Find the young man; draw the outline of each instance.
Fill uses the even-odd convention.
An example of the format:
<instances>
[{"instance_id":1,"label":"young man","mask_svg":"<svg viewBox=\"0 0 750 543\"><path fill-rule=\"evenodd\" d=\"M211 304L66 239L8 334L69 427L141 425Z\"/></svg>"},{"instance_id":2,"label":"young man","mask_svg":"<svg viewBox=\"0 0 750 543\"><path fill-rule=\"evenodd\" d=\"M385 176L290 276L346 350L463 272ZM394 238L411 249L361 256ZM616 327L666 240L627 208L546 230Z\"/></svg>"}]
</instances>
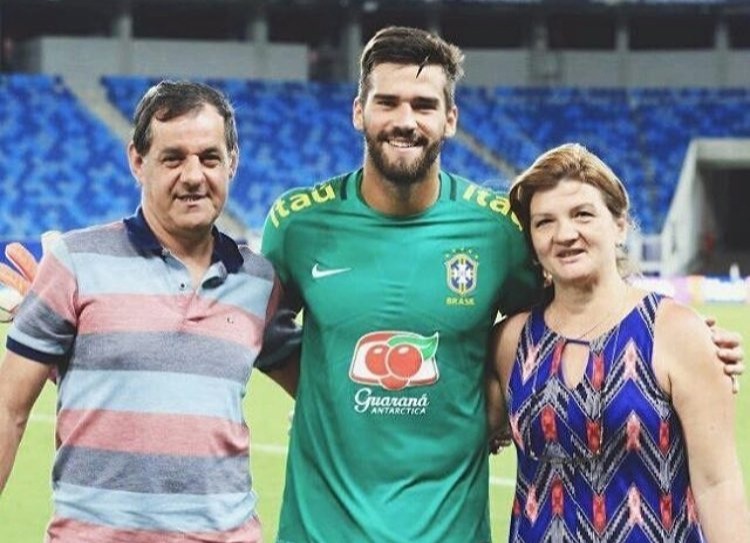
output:
<instances>
[{"instance_id":1,"label":"young man","mask_svg":"<svg viewBox=\"0 0 750 543\"><path fill-rule=\"evenodd\" d=\"M255 512L256 498L247 469L249 441L241 404L253 364L261 348L267 319L274 313L281 290L270 263L218 231L214 225L226 201L228 188L238 164L237 136L232 106L217 91L200 84L163 82L147 91L136 110L134 135L127 151L131 169L141 188L141 209L123 221L64 234L46 253L35 280L9 331L6 356L0 368L0 491L7 481L30 411L51 369L56 369L58 382L57 449L52 477L55 511L47 533L50 542L174 542L261 541L260 528Z\"/></svg>"},{"instance_id":2,"label":"young man","mask_svg":"<svg viewBox=\"0 0 750 543\"><path fill-rule=\"evenodd\" d=\"M363 169L282 196L272 207L264 230L263 249L304 315L302 359L279 530L280 543L351 541L489 542L487 440L483 388L484 363L489 332L498 310L511 314L533 303L538 283L521 230L509 213L508 200L439 169L441 144L455 133L459 113L454 100L455 84L462 74L460 50L423 30L390 27L378 32L366 46L361 59L360 89L353 106L353 123L367 141Z\"/></svg>"}]
</instances>

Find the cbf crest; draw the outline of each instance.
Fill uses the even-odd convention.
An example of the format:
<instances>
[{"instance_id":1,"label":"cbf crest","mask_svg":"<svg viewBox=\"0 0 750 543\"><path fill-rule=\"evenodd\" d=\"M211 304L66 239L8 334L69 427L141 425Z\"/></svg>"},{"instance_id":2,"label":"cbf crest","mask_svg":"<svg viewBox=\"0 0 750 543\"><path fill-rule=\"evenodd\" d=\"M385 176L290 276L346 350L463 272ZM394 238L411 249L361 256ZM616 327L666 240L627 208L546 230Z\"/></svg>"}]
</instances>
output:
<instances>
[{"instance_id":1,"label":"cbf crest","mask_svg":"<svg viewBox=\"0 0 750 543\"><path fill-rule=\"evenodd\" d=\"M457 249L447 254L444 261L446 273L446 280L448 288L455 294L448 297L446 300L447 305L474 305L474 299L470 296L476 289L478 277L478 266L479 268L478 256L475 251L464 249Z\"/></svg>"}]
</instances>

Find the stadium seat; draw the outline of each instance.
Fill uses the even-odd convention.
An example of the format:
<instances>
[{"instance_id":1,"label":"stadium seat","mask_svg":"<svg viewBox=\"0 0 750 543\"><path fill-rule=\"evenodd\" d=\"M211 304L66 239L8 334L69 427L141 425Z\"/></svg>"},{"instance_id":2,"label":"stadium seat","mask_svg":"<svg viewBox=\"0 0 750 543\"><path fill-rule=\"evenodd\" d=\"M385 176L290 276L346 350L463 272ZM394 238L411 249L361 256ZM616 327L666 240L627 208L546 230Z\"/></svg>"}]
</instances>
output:
<instances>
[{"instance_id":1,"label":"stadium seat","mask_svg":"<svg viewBox=\"0 0 750 543\"><path fill-rule=\"evenodd\" d=\"M688 145L695 137L750 137L750 90L739 88L641 88L461 87L457 93L461 129L477 146L469 148L459 137L445 143L442 166L483 184L505 189L510 181L506 172L523 170L544 150L568 141L581 142L607 161L629 189L634 214L644 233L659 233L671 202ZM35 237L47 228L67 229L112 219L131 212L139 201L121 144L98 119L81 105L58 77L15 74L0 76L0 148L7 159L0 163L0 237ZM250 228L259 229L273 200L291 187L306 186L359 166L363 155L362 138L351 125L351 105L357 88L351 84L215 79L205 81L225 92L236 107L241 156L239 170L230 193L229 209ZM101 80L112 103L129 119L141 95L158 79L139 76L108 76ZM489 154L495 164L505 163L502 172L483 158ZM474 149L484 150L482 157Z\"/></svg>"},{"instance_id":2,"label":"stadium seat","mask_svg":"<svg viewBox=\"0 0 750 543\"><path fill-rule=\"evenodd\" d=\"M114 219L132 211L139 201L138 193L132 189L132 182L120 141L92 114L80 104L59 78L44 75L0 74L0 102L2 109L0 128L0 147L3 159L0 169L0 198L4 210L0 217L0 237L7 239L36 239L44 230L55 229L67 230ZM96 175L97 169L106 168L113 174L103 179Z\"/></svg>"}]
</instances>

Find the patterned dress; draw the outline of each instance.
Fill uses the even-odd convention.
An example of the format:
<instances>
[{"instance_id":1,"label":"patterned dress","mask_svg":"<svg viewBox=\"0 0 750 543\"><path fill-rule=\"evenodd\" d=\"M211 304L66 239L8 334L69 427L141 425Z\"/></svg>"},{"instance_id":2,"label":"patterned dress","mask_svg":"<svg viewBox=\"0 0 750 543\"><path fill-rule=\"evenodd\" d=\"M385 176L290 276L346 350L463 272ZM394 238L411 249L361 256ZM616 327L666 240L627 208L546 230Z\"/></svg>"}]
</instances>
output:
<instances>
[{"instance_id":1,"label":"patterned dress","mask_svg":"<svg viewBox=\"0 0 750 543\"><path fill-rule=\"evenodd\" d=\"M663 296L648 294L615 328L590 342L564 338L545 326L542 307L535 309L524 326L509 385L508 405L518 460L517 482L510 529L510 542L633 543L637 542L684 543L703 541L689 479L685 440L677 414L657 382L652 365L653 337L655 313ZM564 383L561 359L565 345L572 342L588 344L589 356L583 379L572 389Z\"/></svg>"}]
</instances>

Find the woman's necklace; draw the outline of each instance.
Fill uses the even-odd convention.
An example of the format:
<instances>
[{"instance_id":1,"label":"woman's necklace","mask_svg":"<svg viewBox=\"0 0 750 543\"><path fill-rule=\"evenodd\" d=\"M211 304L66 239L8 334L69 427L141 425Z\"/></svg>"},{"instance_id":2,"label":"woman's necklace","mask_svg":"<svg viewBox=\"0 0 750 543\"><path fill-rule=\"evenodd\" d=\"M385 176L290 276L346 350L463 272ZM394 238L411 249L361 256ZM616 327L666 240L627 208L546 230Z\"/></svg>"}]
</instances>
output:
<instances>
[{"instance_id":1,"label":"woman's necklace","mask_svg":"<svg viewBox=\"0 0 750 543\"><path fill-rule=\"evenodd\" d=\"M559 325L566 319L553 319L548 311L548 317L550 317L550 324L549 328L561 335L575 341L586 340L588 336L604 324L615 314L619 314L624 306L627 299L627 289L621 297L620 303L614 306L591 326L578 334L563 334L559 331L563 329Z\"/></svg>"}]
</instances>

